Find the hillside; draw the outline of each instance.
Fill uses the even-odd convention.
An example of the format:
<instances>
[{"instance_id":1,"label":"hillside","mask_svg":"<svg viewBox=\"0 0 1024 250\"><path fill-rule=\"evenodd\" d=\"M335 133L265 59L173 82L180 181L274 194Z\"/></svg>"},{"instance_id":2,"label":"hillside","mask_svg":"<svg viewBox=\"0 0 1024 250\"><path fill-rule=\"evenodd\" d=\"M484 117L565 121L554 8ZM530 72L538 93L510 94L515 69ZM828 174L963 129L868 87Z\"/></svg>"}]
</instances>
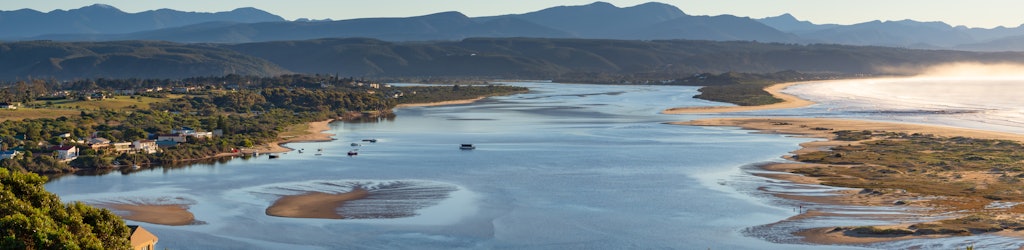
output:
<instances>
[{"instance_id":1,"label":"hillside","mask_svg":"<svg viewBox=\"0 0 1024 250\"><path fill-rule=\"evenodd\" d=\"M0 79L10 80L20 78L34 77L43 78L54 77L60 79L89 78L178 78L193 76L220 76L228 74L255 75L276 75L288 72L267 61L220 48L198 45L187 45L164 42L147 42L133 41L111 42L81 42L67 43L42 41L28 42L0 43Z\"/></svg>"},{"instance_id":2,"label":"hillside","mask_svg":"<svg viewBox=\"0 0 1024 250\"><path fill-rule=\"evenodd\" d=\"M790 70L806 73L849 74L888 74L887 68L911 68L951 62L1024 62L1024 53L1014 52L990 53L957 51L921 50L863 46L823 45L801 45L774 43L673 40L638 41L626 40L517 38L473 38L456 41L414 42L390 42L372 39L326 39L221 45L133 41L68 43L45 41L0 43L0 80L55 77L59 79L92 78L163 78L176 79L195 76L220 76L228 74L271 76L287 73L334 74L359 77L460 77L558 79L581 81L603 81L611 79L676 79L703 72L714 73L730 72L767 73Z\"/></svg>"},{"instance_id":3,"label":"hillside","mask_svg":"<svg viewBox=\"0 0 1024 250\"><path fill-rule=\"evenodd\" d=\"M339 74L350 76L391 77L410 76L466 76L514 78L518 77L551 79L577 75L623 75L640 74L663 78L677 77L700 72L739 72L764 73L791 70L810 73L873 74L887 73L883 68L896 67L921 67L936 64L961 61L994 62L1024 62L1024 53L989 53L833 45L799 45L774 43L667 40L644 41L576 39L503 38L474 38L451 42L389 42L371 39L326 39L299 41L255 43L222 46L229 49L264 59L293 72Z\"/></svg>"}]
</instances>

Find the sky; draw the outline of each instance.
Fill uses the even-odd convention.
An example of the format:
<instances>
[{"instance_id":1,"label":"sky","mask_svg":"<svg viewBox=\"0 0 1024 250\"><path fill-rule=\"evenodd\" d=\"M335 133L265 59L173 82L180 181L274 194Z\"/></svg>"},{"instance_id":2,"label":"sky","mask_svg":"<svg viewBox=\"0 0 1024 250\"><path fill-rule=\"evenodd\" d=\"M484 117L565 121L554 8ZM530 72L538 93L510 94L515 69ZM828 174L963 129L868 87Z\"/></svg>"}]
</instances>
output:
<instances>
[{"instance_id":1,"label":"sky","mask_svg":"<svg viewBox=\"0 0 1024 250\"><path fill-rule=\"evenodd\" d=\"M1024 1L1013 0L789 0L660 0L659 2L675 5L689 15L719 15L726 14L756 18L760 18L790 13L799 19L819 23L851 24L877 20L893 20L942 21L954 26L961 25L972 27L990 28L998 26L1016 27L1024 23ZM525 13L562 5L585 5L597 0L236 0L229 1L207 0L177 0L171 1L139 0L0 0L0 10L14 10L26 8L47 12L57 9L74 9L98 3L110 5L131 13L163 8L185 11L208 12L228 11L242 7L255 7L291 20L302 18L339 20L370 17L401 17L416 16L448 11L459 11L470 17ZM635 6L652 0L603 0L620 7Z\"/></svg>"}]
</instances>

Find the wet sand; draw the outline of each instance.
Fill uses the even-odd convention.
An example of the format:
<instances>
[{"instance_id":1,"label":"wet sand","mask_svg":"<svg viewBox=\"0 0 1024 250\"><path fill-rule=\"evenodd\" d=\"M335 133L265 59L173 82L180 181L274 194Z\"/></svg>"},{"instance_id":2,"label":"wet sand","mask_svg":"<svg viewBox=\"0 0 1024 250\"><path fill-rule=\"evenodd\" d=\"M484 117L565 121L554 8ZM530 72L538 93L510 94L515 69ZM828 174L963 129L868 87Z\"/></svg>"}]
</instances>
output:
<instances>
[{"instance_id":1,"label":"wet sand","mask_svg":"<svg viewBox=\"0 0 1024 250\"><path fill-rule=\"evenodd\" d=\"M422 103L418 103L400 104L396 106L396 108L419 107L438 106L453 105L466 104L470 104L478 101L487 98L487 96L483 96L477 98L460 100L444 101L440 102Z\"/></svg>"},{"instance_id":2,"label":"wet sand","mask_svg":"<svg viewBox=\"0 0 1024 250\"><path fill-rule=\"evenodd\" d=\"M266 209L266 214L272 216L296 218L313 218L336 219L345 219L344 215L338 213L337 209L347 201L362 199L368 196L369 192L364 189L356 189L350 192L338 194L333 194L317 192L312 192L298 195L284 196L279 199Z\"/></svg>"},{"instance_id":3,"label":"wet sand","mask_svg":"<svg viewBox=\"0 0 1024 250\"><path fill-rule=\"evenodd\" d=\"M771 118L730 118L704 119L685 122L676 122L672 124L703 126L723 126L740 127L746 129L757 130L768 133L793 134L826 139L832 138L832 132L842 130L862 131L864 130L877 131L930 134L945 137L953 137L958 136L982 139L990 139L1011 140L1024 142L1024 135L1020 134L972 129L946 126L860 120L846 119L802 118L784 118L775 117ZM839 142L845 144L850 142Z\"/></svg>"},{"instance_id":4,"label":"wet sand","mask_svg":"<svg viewBox=\"0 0 1024 250\"><path fill-rule=\"evenodd\" d=\"M775 97L783 100L782 102L768 105L748 106L722 106L700 107L683 107L666 109L661 113L668 114L689 114L712 113L723 113L740 112L764 110L787 109L808 106L815 103L790 95L782 93L781 90L794 85L810 83L816 83L822 81L813 81L811 82L793 82L777 84L765 88L766 91Z\"/></svg>"},{"instance_id":5,"label":"wet sand","mask_svg":"<svg viewBox=\"0 0 1024 250\"><path fill-rule=\"evenodd\" d=\"M180 204L160 205L138 204L127 204L101 203L94 206L110 209L123 218L130 220L163 225L177 226L190 225L196 223L194 216L188 209L188 205Z\"/></svg>"}]
</instances>

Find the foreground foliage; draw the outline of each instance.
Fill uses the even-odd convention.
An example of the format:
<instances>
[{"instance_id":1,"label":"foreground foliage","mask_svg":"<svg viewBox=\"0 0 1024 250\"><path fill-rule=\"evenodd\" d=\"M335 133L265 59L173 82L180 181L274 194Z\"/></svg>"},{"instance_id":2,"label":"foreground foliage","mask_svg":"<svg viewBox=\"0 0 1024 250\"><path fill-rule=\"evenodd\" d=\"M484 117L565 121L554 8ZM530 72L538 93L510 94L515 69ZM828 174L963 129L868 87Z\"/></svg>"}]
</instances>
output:
<instances>
[{"instance_id":1,"label":"foreground foliage","mask_svg":"<svg viewBox=\"0 0 1024 250\"><path fill-rule=\"evenodd\" d=\"M59 197L44 190L45 178L34 174L13 172L0 168L0 248L5 249L130 249L129 237L130 230L119 217L107 210L91 207L79 202L68 204L61 203Z\"/></svg>"}]
</instances>

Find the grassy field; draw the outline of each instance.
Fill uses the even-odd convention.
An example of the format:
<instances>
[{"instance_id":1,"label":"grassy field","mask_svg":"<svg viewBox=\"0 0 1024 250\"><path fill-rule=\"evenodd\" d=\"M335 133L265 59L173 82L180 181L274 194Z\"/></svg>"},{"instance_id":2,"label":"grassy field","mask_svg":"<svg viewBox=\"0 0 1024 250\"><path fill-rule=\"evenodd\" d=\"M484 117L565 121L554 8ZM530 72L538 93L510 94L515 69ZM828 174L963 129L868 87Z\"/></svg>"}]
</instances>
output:
<instances>
[{"instance_id":1,"label":"grassy field","mask_svg":"<svg viewBox=\"0 0 1024 250\"><path fill-rule=\"evenodd\" d=\"M102 108L115 110L136 109L148 109L152 103L167 101L172 98L181 97L179 96L170 96L167 98L157 98L140 96L133 98L126 96L114 96L116 97L107 98L103 100L91 100L87 101L73 100L38 101L33 103L34 104L42 105L53 108L62 109L94 110Z\"/></svg>"},{"instance_id":2,"label":"grassy field","mask_svg":"<svg viewBox=\"0 0 1024 250\"><path fill-rule=\"evenodd\" d=\"M16 110L0 110L0 121L13 120L33 119L44 118L58 118L64 116L75 116L80 114L80 111L76 110L58 109L46 109L24 108L20 108Z\"/></svg>"},{"instance_id":3,"label":"grassy field","mask_svg":"<svg viewBox=\"0 0 1024 250\"><path fill-rule=\"evenodd\" d=\"M309 130L309 123L301 123L299 124L291 125L279 134L279 138L290 138L310 134L307 130Z\"/></svg>"}]
</instances>

